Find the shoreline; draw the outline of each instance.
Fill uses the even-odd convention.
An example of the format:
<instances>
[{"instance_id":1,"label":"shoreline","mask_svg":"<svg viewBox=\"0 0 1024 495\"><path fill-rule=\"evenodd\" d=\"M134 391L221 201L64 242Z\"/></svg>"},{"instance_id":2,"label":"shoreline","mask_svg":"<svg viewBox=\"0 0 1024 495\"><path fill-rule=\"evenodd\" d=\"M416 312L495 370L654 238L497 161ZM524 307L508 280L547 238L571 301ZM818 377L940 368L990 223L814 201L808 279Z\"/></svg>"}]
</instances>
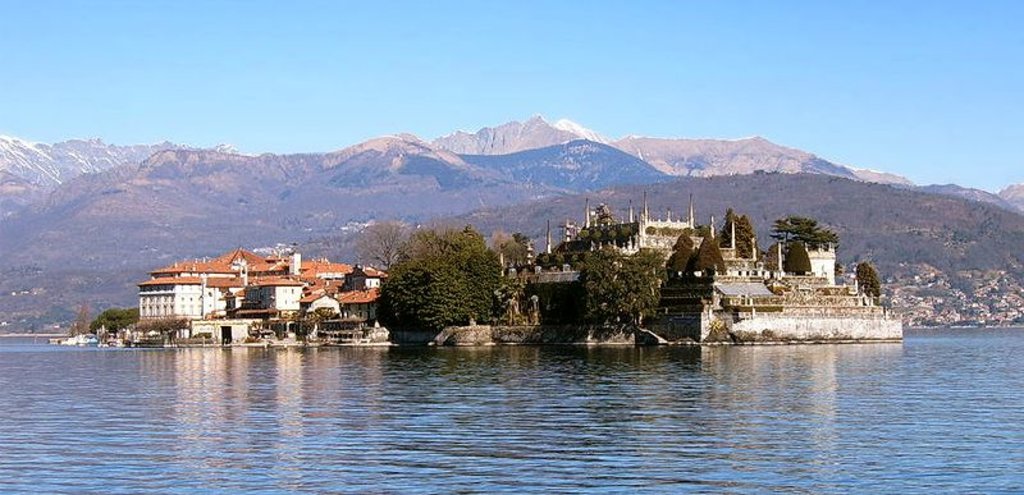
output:
<instances>
[{"instance_id":1,"label":"shoreline","mask_svg":"<svg viewBox=\"0 0 1024 495\"><path fill-rule=\"evenodd\" d=\"M840 340L739 342L734 343L718 342L699 343L693 342L675 342L653 345L626 343L580 342L540 343L497 343L448 345L383 343L349 344L274 345L240 344L218 345L191 344L156 346L123 347L109 346L104 347L90 346L85 347L73 346L68 348L93 348L115 350L164 350L187 349L210 349L225 350L240 349L285 350L365 348L388 349L394 348L407 349L415 348L454 349L474 349L500 347L576 347L599 348L649 348L653 347L672 348L684 348L753 347L766 346L771 347L808 345L812 346L829 345L901 344L904 340L894 339L881 339L877 340Z\"/></svg>"},{"instance_id":2,"label":"shoreline","mask_svg":"<svg viewBox=\"0 0 1024 495\"><path fill-rule=\"evenodd\" d=\"M174 343L154 345L100 347L116 349L186 349L201 348L224 349L245 348L270 349L363 348L420 348L424 347L473 348L505 346L556 346L587 347L691 347L763 346L887 344L903 343L903 338L785 338L697 342L688 339L674 340L651 340L645 337L644 332L634 335L622 328L604 329L608 334L597 336L594 328L570 335L556 330L557 337L549 333L540 339L540 334L526 335L519 331L508 332L516 327L504 327L501 332L493 332L487 325L472 327L450 327L427 338L403 338L401 330L388 341L364 342L257 342L221 344L217 343ZM948 330L968 332L990 330L1024 330L1022 326L994 326L990 327L913 327L906 330L925 332ZM49 339L66 336L62 334L0 334L0 339ZM42 345L47 342L34 342Z\"/></svg>"},{"instance_id":3,"label":"shoreline","mask_svg":"<svg viewBox=\"0 0 1024 495\"><path fill-rule=\"evenodd\" d=\"M945 326L907 326L904 330L917 331L954 330L990 330L994 329L1009 330L1024 330L1024 325L1002 325L980 326L973 326L947 325ZM7 338L58 338L69 337L64 333L0 333L0 339Z\"/></svg>"}]
</instances>

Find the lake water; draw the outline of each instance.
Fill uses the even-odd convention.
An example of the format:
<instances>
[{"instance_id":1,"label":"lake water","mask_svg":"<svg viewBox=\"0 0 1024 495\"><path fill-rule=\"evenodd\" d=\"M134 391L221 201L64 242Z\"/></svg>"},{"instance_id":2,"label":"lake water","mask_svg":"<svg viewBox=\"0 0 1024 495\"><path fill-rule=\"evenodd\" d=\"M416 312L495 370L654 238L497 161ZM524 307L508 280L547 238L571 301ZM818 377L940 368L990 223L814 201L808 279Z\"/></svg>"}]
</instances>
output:
<instances>
[{"instance_id":1,"label":"lake water","mask_svg":"<svg viewBox=\"0 0 1024 495\"><path fill-rule=\"evenodd\" d=\"M193 493L197 492L316 493L560 493L708 492L899 493L1024 492L1024 330L946 330L908 333L903 344L687 348L527 347L270 350L256 349L109 350L64 348L0 338L0 493Z\"/></svg>"}]
</instances>

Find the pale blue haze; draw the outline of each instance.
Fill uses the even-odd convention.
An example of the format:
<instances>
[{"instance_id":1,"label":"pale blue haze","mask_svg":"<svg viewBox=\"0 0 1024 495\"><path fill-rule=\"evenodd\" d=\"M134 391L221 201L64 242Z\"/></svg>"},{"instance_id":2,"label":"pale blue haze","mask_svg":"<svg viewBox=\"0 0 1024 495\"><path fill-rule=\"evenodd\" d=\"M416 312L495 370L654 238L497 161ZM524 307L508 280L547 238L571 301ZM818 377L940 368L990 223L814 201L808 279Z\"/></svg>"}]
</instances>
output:
<instances>
[{"instance_id":1,"label":"pale blue haze","mask_svg":"<svg viewBox=\"0 0 1024 495\"><path fill-rule=\"evenodd\" d=\"M0 1L0 133L46 142L75 137L100 137L115 144L169 140L204 146L225 142L254 153L334 150L377 135L410 131L425 138L542 114L552 119L567 117L614 138L629 133L660 136L735 137L758 135L847 164L902 173L921 183L952 182L991 189L1024 180L1024 162L1018 147L1024 137L1024 2L387 2L166 2L5 1Z\"/></svg>"}]
</instances>

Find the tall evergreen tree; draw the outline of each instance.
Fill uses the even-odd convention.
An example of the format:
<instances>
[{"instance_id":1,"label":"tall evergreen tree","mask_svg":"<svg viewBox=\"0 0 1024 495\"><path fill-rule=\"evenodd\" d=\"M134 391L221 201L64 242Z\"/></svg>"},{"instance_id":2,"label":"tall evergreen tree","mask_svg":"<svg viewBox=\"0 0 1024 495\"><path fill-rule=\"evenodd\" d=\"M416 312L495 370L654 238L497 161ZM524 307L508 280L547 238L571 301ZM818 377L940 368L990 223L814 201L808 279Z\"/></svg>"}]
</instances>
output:
<instances>
[{"instance_id":1,"label":"tall evergreen tree","mask_svg":"<svg viewBox=\"0 0 1024 495\"><path fill-rule=\"evenodd\" d=\"M708 272L713 270L716 273L724 273L726 269L724 260L717 239L713 238L707 237L702 242L696 253L695 260L693 266L694 271Z\"/></svg>"},{"instance_id":2,"label":"tall evergreen tree","mask_svg":"<svg viewBox=\"0 0 1024 495\"><path fill-rule=\"evenodd\" d=\"M839 241L838 235L834 231L820 226L815 219L797 216L789 216L775 221L771 235L774 239L786 242L796 241L812 247L823 246L829 244L838 245Z\"/></svg>"},{"instance_id":3,"label":"tall evergreen tree","mask_svg":"<svg viewBox=\"0 0 1024 495\"><path fill-rule=\"evenodd\" d=\"M731 207L726 212L725 222L720 235L720 246L727 247L732 246L732 240L733 226L735 223L736 243L736 255L741 258L750 258L753 256L755 232L751 220L745 215L737 215Z\"/></svg>"},{"instance_id":4,"label":"tall evergreen tree","mask_svg":"<svg viewBox=\"0 0 1024 495\"><path fill-rule=\"evenodd\" d=\"M695 253L692 229L686 229L677 239L676 243L673 247L673 251L667 263L667 269L671 272L687 272L691 271Z\"/></svg>"},{"instance_id":5,"label":"tall evergreen tree","mask_svg":"<svg viewBox=\"0 0 1024 495\"><path fill-rule=\"evenodd\" d=\"M784 266L786 272L797 274L806 274L812 272L812 267L808 251L802 242L793 242L788 245L788 248L785 253Z\"/></svg>"},{"instance_id":6,"label":"tall evergreen tree","mask_svg":"<svg viewBox=\"0 0 1024 495\"><path fill-rule=\"evenodd\" d=\"M775 242L763 254L763 258L764 266L769 270L782 270L782 261L779 256L780 246L780 242Z\"/></svg>"},{"instance_id":7,"label":"tall evergreen tree","mask_svg":"<svg viewBox=\"0 0 1024 495\"><path fill-rule=\"evenodd\" d=\"M856 267L856 276L860 290L864 294L871 297L877 298L881 296L881 283L877 272L874 266L869 262L866 261L858 263Z\"/></svg>"}]
</instances>

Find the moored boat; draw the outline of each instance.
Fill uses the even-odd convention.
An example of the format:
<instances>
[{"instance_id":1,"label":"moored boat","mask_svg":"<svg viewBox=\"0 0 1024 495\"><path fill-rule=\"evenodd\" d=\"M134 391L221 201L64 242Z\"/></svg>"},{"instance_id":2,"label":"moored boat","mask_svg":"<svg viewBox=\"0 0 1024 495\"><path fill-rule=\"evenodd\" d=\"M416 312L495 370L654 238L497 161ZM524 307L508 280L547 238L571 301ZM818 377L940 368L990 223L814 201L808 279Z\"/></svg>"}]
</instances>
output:
<instances>
[{"instance_id":1,"label":"moored boat","mask_svg":"<svg viewBox=\"0 0 1024 495\"><path fill-rule=\"evenodd\" d=\"M90 334L82 334L65 339L59 343L65 346L94 347L99 345L99 340L96 335Z\"/></svg>"}]
</instances>

